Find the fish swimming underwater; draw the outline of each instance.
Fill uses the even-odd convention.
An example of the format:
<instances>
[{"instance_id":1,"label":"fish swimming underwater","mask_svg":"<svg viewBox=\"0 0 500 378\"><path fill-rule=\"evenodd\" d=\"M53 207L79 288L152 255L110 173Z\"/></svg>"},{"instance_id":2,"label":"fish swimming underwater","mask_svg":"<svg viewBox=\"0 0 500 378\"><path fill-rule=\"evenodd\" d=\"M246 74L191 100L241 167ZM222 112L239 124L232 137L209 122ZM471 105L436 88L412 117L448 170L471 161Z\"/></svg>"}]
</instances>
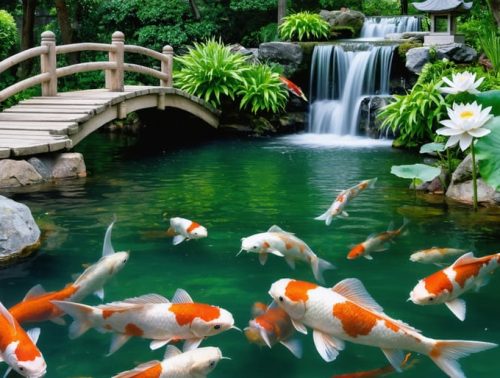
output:
<instances>
[{"instance_id":1,"label":"fish swimming underwater","mask_svg":"<svg viewBox=\"0 0 500 378\"><path fill-rule=\"evenodd\" d=\"M305 102L309 102L307 98L299 86L294 83L282 75L279 76L280 81L284 84L288 91L290 92L296 96L302 98Z\"/></svg>"},{"instance_id":2,"label":"fish swimming underwater","mask_svg":"<svg viewBox=\"0 0 500 378\"><path fill-rule=\"evenodd\" d=\"M185 240L198 239L207 237L208 233L206 228L197 223L187 219L178 217L173 217L175 218L170 218L170 226L167 232L167 236L173 236L173 245L177 245Z\"/></svg>"},{"instance_id":3,"label":"fish swimming underwater","mask_svg":"<svg viewBox=\"0 0 500 378\"><path fill-rule=\"evenodd\" d=\"M431 305L444 303L452 312L456 317L462 321L465 319L466 311L466 305L464 300L457 297L472 289L478 290L483 286L487 284L493 271L499 266L500 260L500 253L490 255L482 257L474 257L473 253L469 252L458 258L452 265L441 270L423 279L421 279L411 292L409 300L418 305Z\"/></svg>"},{"instance_id":4,"label":"fish swimming underwater","mask_svg":"<svg viewBox=\"0 0 500 378\"><path fill-rule=\"evenodd\" d=\"M280 343L290 350L291 353L298 358L302 358L302 346L299 340L293 337L295 333L295 329L292 324L290 318L286 312L278 306L274 304L253 319L249 321L249 326L244 329L245 335L250 342L260 345L266 345L270 348L278 343Z\"/></svg>"},{"instance_id":5,"label":"fish swimming underwater","mask_svg":"<svg viewBox=\"0 0 500 378\"><path fill-rule=\"evenodd\" d=\"M63 316L64 312L52 303L53 300L61 300L79 302L86 298L90 294L94 293L102 300L104 297L104 291L103 287L106 283L110 279L124 267L128 260L129 252L115 252L111 243L111 234L114 221L108 227L105 235L102 256L97 262L89 267L76 279L74 283L69 284L61 290L47 293L41 285L37 285L28 292L22 302L19 303L10 308L9 311L19 323L32 322L39 322L49 320L59 324L64 324Z\"/></svg>"},{"instance_id":6,"label":"fish swimming underwater","mask_svg":"<svg viewBox=\"0 0 500 378\"><path fill-rule=\"evenodd\" d=\"M332 376L332 378L374 378L379 377L386 376L397 371L390 364L383 367L375 369L369 370L350 373L340 374ZM407 363L412 353L407 353L403 361L401 366L405 371L409 368L414 364L415 360L412 360L410 364Z\"/></svg>"},{"instance_id":7,"label":"fish swimming underwater","mask_svg":"<svg viewBox=\"0 0 500 378\"><path fill-rule=\"evenodd\" d=\"M173 340L181 339L185 340L183 351L196 349L205 337L215 335L231 328L236 328L231 313L219 307L200 303L194 303L188 293L178 288L171 302L167 299L157 294L149 294L93 307L77 303L61 301L52 301L55 305L75 319L69 329L69 337L73 339L85 333L88 329L93 328L101 332L113 332L114 334L108 355L112 354L122 346L133 336L154 340L150 344L151 349L158 349Z\"/></svg>"},{"instance_id":8,"label":"fish swimming underwater","mask_svg":"<svg viewBox=\"0 0 500 378\"><path fill-rule=\"evenodd\" d=\"M220 349L216 347L206 347L200 348L183 353L174 346L168 344L163 361L153 361L147 362L138 366L132 370L126 371L114 376L113 378L205 378L210 372L214 370L220 360L226 358L222 356Z\"/></svg>"},{"instance_id":9,"label":"fish swimming underwater","mask_svg":"<svg viewBox=\"0 0 500 378\"><path fill-rule=\"evenodd\" d=\"M293 234L285 231L274 224L267 232L252 235L241 239L242 243L241 248L237 255L244 251L248 253L258 253L260 262L263 266L267 260L268 254L273 254L277 256L283 257L290 267L295 270L295 261L303 261L310 264L315 278L318 282L324 282L323 275L323 271L331 269L335 269L334 265L320 258L312 251L308 245Z\"/></svg>"},{"instance_id":10,"label":"fish swimming underwater","mask_svg":"<svg viewBox=\"0 0 500 378\"><path fill-rule=\"evenodd\" d=\"M319 216L313 219L318 220L325 220L325 224L329 226L334 218L338 216L342 216L347 217L348 213L343 209L348 205L350 201L358 195L364 190L368 188L373 188L378 178L374 178L369 180L365 180L354 186L350 188L344 190L339 193L331 205L326 212Z\"/></svg>"},{"instance_id":11,"label":"fish swimming underwater","mask_svg":"<svg viewBox=\"0 0 500 378\"><path fill-rule=\"evenodd\" d=\"M395 320L384 313L382 307L372 298L358 279L350 278L339 282L332 288L325 288L312 283L290 279L281 279L272 284L269 293L275 302L289 314L296 329L303 333L307 333L306 326L313 328L313 338L316 348L323 359L328 362L335 360L340 351L344 349L346 341L380 348L396 371L400 371L404 358L403 349L426 355L433 360L440 369L453 378L461 378L465 377L457 360L470 354L490 349L498 345L486 342L458 340L436 340L424 336L417 330L399 320Z\"/></svg>"},{"instance_id":12,"label":"fish swimming underwater","mask_svg":"<svg viewBox=\"0 0 500 378\"><path fill-rule=\"evenodd\" d=\"M410 261L428 264L434 263L434 264L438 265L444 260L453 256L466 254L467 250L452 248L433 247L431 248L417 251L410 256Z\"/></svg>"},{"instance_id":13,"label":"fish swimming underwater","mask_svg":"<svg viewBox=\"0 0 500 378\"><path fill-rule=\"evenodd\" d=\"M36 345L40 332L39 328L32 329L27 332L24 331L16 320L0 302L0 362L3 361L10 365L4 377L7 377L11 369L24 377L33 378L38 378L45 375L47 366L42 354Z\"/></svg>"},{"instance_id":14,"label":"fish swimming underwater","mask_svg":"<svg viewBox=\"0 0 500 378\"><path fill-rule=\"evenodd\" d=\"M369 260L373 259L370 253L377 252L381 252L387 250L386 243L390 242L396 237L402 234L408 223L408 221L405 217L403 224L400 228L395 230L391 230L392 226L392 222L387 231L377 234L370 235L365 241L353 247L347 255L347 259L353 260L358 258L362 256Z\"/></svg>"}]
</instances>

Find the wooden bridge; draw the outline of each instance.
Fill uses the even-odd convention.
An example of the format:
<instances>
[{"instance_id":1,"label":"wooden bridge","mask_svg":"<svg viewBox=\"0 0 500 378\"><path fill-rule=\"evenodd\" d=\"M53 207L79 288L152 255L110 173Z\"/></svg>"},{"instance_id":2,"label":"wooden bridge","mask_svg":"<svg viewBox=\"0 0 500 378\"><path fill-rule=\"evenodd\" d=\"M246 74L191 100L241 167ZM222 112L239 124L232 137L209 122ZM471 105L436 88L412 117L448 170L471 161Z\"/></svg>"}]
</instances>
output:
<instances>
[{"instance_id":1,"label":"wooden bridge","mask_svg":"<svg viewBox=\"0 0 500 378\"><path fill-rule=\"evenodd\" d=\"M168 107L181 109L194 115L213 127L219 127L219 112L201 99L172 87L173 48L166 45L161 53L139 46L124 44L124 35L120 32L112 33L112 44L82 43L56 46L54 33L47 31L41 34L41 46L23 51L0 62L0 74L13 66L29 59L40 57L41 74L26 79L0 91L0 103L19 92L40 84L42 96L28 99L0 113L0 159L19 156L23 156L70 149L91 133L114 119L123 119L131 112L147 108L155 108L162 110ZM97 70L105 70L105 88L70 92L58 93L57 78L77 73ZM82 51L101 51L108 52L109 60L81 63L63 67L57 67L57 55ZM152 76L160 80L160 86L124 86L124 72L134 72ZM125 53L141 54L158 60L162 63L160 70L125 62Z\"/></svg>"}]
</instances>

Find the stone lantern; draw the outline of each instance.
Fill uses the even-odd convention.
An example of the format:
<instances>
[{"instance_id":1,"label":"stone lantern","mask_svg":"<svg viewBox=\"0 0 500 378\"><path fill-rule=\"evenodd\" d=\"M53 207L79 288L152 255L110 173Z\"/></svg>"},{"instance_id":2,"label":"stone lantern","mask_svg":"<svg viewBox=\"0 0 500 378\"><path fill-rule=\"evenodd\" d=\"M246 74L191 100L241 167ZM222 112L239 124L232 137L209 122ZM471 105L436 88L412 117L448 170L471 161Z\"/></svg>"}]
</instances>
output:
<instances>
[{"instance_id":1,"label":"stone lantern","mask_svg":"<svg viewBox=\"0 0 500 378\"><path fill-rule=\"evenodd\" d=\"M456 35L456 17L458 13L462 13L472 8L472 2L465 2L462 0L427 0L422 2L411 4L418 10L424 12L429 13L431 20L430 34L424 38L424 45L438 45L456 43L464 43L465 40L463 35Z\"/></svg>"}]
</instances>

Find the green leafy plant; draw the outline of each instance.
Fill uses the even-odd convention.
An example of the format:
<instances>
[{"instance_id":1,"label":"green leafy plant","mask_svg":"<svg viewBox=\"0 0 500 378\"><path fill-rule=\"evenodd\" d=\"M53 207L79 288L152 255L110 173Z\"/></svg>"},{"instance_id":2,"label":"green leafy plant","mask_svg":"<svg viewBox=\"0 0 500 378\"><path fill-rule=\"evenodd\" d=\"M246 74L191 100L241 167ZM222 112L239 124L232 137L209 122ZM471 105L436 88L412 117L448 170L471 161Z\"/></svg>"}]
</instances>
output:
<instances>
[{"instance_id":1,"label":"green leafy plant","mask_svg":"<svg viewBox=\"0 0 500 378\"><path fill-rule=\"evenodd\" d=\"M291 40L303 41L316 39L317 40L323 39L328 37L330 27L329 24L318 15L308 12L300 12L284 17L283 21L279 27L279 34L282 39Z\"/></svg>"},{"instance_id":2,"label":"green leafy plant","mask_svg":"<svg viewBox=\"0 0 500 378\"><path fill-rule=\"evenodd\" d=\"M4 10L0 10L0 61L6 58L10 52L17 42L17 31L15 21L11 14Z\"/></svg>"},{"instance_id":3,"label":"green leafy plant","mask_svg":"<svg viewBox=\"0 0 500 378\"><path fill-rule=\"evenodd\" d=\"M176 62L182 67L174 73L174 81L179 88L189 93L200 97L214 106L219 106L224 95L233 100L237 92L244 81L244 74L250 67L243 56L239 54L233 54L228 47L221 42L212 39L202 43L195 43L194 47L190 48L187 54L175 58Z\"/></svg>"},{"instance_id":4,"label":"green leafy plant","mask_svg":"<svg viewBox=\"0 0 500 378\"><path fill-rule=\"evenodd\" d=\"M261 111L270 111L276 113L284 109L288 98L288 93L279 79L279 74L275 72L267 65L260 64L252 66L250 70L246 71L244 76L245 78L238 93L241 96L240 109L245 109L249 108L251 112L255 114Z\"/></svg>"},{"instance_id":5,"label":"green leafy plant","mask_svg":"<svg viewBox=\"0 0 500 378\"><path fill-rule=\"evenodd\" d=\"M430 181L439 176L441 172L440 168L435 167L424 164L415 164L411 165L407 165L391 166L391 173L397 176L397 177L411 179L415 190L418 182L423 182Z\"/></svg>"},{"instance_id":6,"label":"green leafy plant","mask_svg":"<svg viewBox=\"0 0 500 378\"><path fill-rule=\"evenodd\" d=\"M485 53L490 60L496 74L498 76L500 72L500 37L496 31L490 31L482 34L480 38L481 45Z\"/></svg>"},{"instance_id":7,"label":"green leafy plant","mask_svg":"<svg viewBox=\"0 0 500 378\"><path fill-rule=\"evenodd\" d=\"M476 155L479 161L479 169L481 176L485 182L491 186L496 190L500 190L500 155L499 151L500 141L500 117L495 117L485 126L492 131L490 134L478 140L475 145Z\"/></svg>"}]
</instances>

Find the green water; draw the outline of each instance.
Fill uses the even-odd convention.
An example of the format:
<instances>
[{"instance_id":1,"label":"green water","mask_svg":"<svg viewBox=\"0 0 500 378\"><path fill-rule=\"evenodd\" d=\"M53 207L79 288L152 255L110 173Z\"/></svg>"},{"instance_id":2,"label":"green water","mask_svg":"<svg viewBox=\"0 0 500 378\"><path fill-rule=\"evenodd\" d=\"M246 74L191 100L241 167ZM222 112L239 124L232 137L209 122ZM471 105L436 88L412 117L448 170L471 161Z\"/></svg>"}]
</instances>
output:
<instances>
[{"instance_id":1,"label":"green water","mask_svg":"<svg viewBox=\"0 0 500 378\"><path fill-rule=\"evenodd\" d=\"M417 280L435 271L437 267L409 262L409 255L416 250L433 246L475 248L479 256L499 252L500 216L490 209L475 214L467 207L445 205L441 199L417 198L407 188L408 183L389 174L391 165L415 163L418 156L384 147L364 148L350 147L312 148L277 139L212 141L196 145L145 153L130 140L95 134L76 149L84 153L89 174L87 178L7 193L11 198L29 205L38 223L52 230L38 255L29 261L0 272L0 300L8 307L18 302L31 287L40 283L48 290L59 290L86 264L99 259L105 230L115 214L118 219L112 235L115 250L131 250L128 265L106 286L106 302L157 292L170 298L178 287L186 289L196 301L218 305L233 313L237 326L244 328L248 323L251 305L257 301L269 302L268 290L272 282L285 277L314 281L310 267L300 263L293 272L281 258L270 256L265 266L260 265L255 255L245 254L236 257L242 237L265 231L274 224L297 234L320 256L336 264L339 269L325 273L328 286L348 277L358 277L389 315L422 330L424 335L435 338L467 339L500 342L499 274L478 293L467 293L467 318L462 324L444 305L420 307L406 301ZM379 349L348 343L335 362L325 363L314 349L311 334L302 337L305 357L298 361L280 344L271 350L248 344L241 332L229 331L203 341L202 346L217 346L233 360L222 360L211 377L330 377L335 374L376 368L388 364ZM109 377L143 362L161 358L164 350L150 351L148 340L132 339L112 356L106 358L111 336L91 330L77 340L68 340L66 328L43 322L39 345L48 363L48 377ZM410 220L409 234L396 241L387 252L376 254L373 262L363 259L350 261L345 258L350 245L361 242L371 233L384 231L392 220L397 227L405 217ZM372 177L379 177L376 188L363 192L348 208L350 218L335 220L330 227L312 218L323 213L340 190ZM163 234L170 216L179 216L195 220L208 228L208 238L174 246ZM500 373L500 347L462 359L462 366L468 377L495 377ZM443 377L443 373L426 356L415 356L417 364L399 377ZM98 304L96 297L86 299L88 304Z\"/></svg>"}]
</instances>

